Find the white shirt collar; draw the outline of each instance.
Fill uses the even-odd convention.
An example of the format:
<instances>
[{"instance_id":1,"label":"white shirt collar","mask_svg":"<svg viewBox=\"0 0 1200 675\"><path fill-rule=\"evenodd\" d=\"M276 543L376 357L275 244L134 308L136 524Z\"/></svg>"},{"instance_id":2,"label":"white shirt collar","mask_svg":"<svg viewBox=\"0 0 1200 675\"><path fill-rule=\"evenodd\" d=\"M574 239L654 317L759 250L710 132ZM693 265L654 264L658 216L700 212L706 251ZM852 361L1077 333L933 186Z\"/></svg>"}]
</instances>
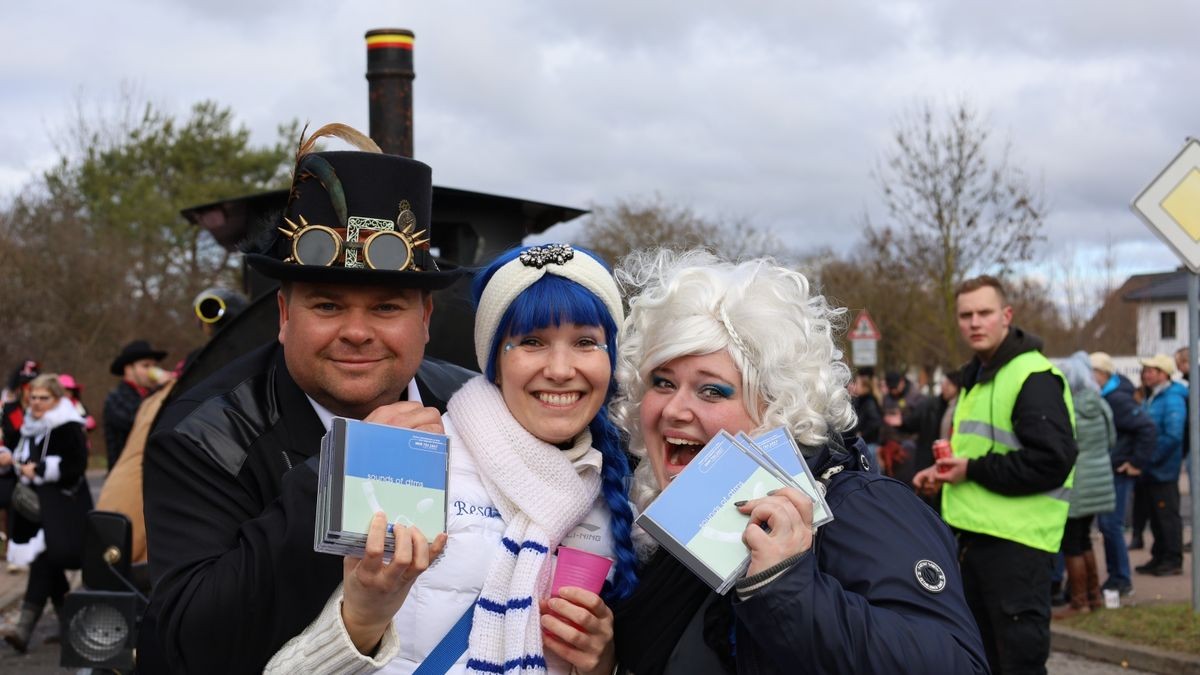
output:
<instances>
[{"instance_id":1,"label":"white shirt collar","mask_svg":"<svg viewBox=\"0 0 1200 675\"><path fill-rule=\"evenodd\" d=\"M601 452L593 447L590 431L586 429L576 439L572 448L561 451L572 464L579 475L587 468L592 468L598 472L602 470L603 464L603 456Z\"/></svg>"},{"instance_id":2,"label":"white shirt collar","mask_svg":"<svg viewBox=\"0 0 1200 675\"><path fill-rule=\"evenodd\" d=\"M304 394L327 432L329 431L334 413L315 401L312 397ZM407 396L406 400L422 403L423 402L414 377L409 383L407 387Z\"/></svg>"}]
</instances>

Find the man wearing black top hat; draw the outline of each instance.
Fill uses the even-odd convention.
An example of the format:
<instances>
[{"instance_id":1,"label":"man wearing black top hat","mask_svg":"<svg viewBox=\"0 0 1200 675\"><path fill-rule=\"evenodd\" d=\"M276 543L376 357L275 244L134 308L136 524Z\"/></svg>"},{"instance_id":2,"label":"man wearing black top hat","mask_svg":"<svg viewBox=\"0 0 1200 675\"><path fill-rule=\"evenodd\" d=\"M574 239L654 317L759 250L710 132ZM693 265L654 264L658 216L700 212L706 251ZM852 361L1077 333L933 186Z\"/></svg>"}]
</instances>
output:
<instances>
[{"instance_id":1,"label":"man wearing black top hat","mask_svg":"<svg viewBox=\"0 0 1200 675\"><path fill-rule=\"evenodd\" d=\"M260 672L273 653L314 619L342 579L342 559L313 552L318 448L333 415L439 431L446 400L472 373L423 356L432 309L432 292L458 280L461 270L436 264L428 251L432 191L430 167L410 159L371 152L304 152L298 154L289 201L278 227L246 260L257 271L281 281L279 342L245 354L180 396L164 410L150 439L144 464L145 506L150 569L155 586L143 631L152 631L172 673ZM360 147L373 145L363 136Z\"/></svg>"},{"instance_id":2,"label":"man wearing black top hat","mask_svg":"<svg viewBox=\"0 0 1200 675\"><path fill-rule=\"evenodd\" d=\"M110 373L123 379L106 397L104 408L104 430L109 471L115 465L124 447L138 409L142 401L160 383L155 380L155 365L166 356L166 352L153 349L146 340L136 340L126 345L110 365Z\"/></svg>"}]
</instances>

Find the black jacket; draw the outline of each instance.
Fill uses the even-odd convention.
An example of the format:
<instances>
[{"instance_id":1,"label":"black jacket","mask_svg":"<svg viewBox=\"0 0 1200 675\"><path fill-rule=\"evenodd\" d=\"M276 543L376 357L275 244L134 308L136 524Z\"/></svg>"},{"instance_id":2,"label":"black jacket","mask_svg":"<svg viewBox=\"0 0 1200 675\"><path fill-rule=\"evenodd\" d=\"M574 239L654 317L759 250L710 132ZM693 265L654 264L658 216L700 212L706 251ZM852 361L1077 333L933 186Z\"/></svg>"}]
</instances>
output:
<instances>
[{"instance_id":1,"label":"black jacket","mask_svg":"<svg viewBox=\"0 0 1200 675\"><path fill-rule=\"evenodd\" d=\"M68 422L52 429L44 440L45 457L40 444L33 443L31 459L36 462L35 475L45 477L47 468L46 457L59 457L58 480L33 486L40 504L41 523L28 526L33 531L42 528L46 545L45 558L52 566L64 569L79 569L82 563L87 513L93 508L93 502L85 477L88 455L86 433L82 424L75 422ZM13 513L13 520L24 520L19 514Z\"/></svg>"},{"instance_id":2,"label":"black jacket","mask_svg":"<svg viewBox=\"0 0 1200 675\"><path fill-rule=\"evenodd\" d=\"M1018 395L1012 415L1012 427L1022 446L1020 451L1003 454L992 453L968 461L967 478L996 493L1015 496L1041 493L1062 486L1074 465L1078 452L1068 410L1063 399L1063 381L1050 372L1033 373L1026 379ZM963 369L963 392L980 383L990 381L1002 367L1018 355L1030 351L1042 351L1042 339L1013 326L991 360L984 365L976 355Z\"/></svg>"},{"instance_id":3,"label":"black jacket","mask_svg":"<svg viewBox=\"0 0 1200 675\"><path fill-rule=\"evenodd\" d=\"M880 440L880 433L882 422L881 406L873 394L864 394L851 399L857 419L855 431L867 444L878 444Z\"/></svg>"},{"instance_id":4,"label":"black jacket","mask_svg":"<svg viewBox=\"0 0 1200 675\"><path fill-rule=\"evenodd\" d=\"M822 448L807 460L816 476L830 475L826 500L836 519L819 528L812 547L790 568L745 600L732 600L737 674L861 673L988 673L983 643L965 598L957 563L957 545L947 526L906 485L866 470L866 448L860 441L844 451ZM727 673L703 636L706 612L700 611L687 625L662 672L670 675ZM642 626L615 625L618 660L631 641L650 639L670 620L656 620L651 611ZM637 602L655 589L638 589L628 602Z\"/></svg>"},{"instance_id":5,"label":"black jacket","mask_svg":"<svg viewBox=\"0 0 1200 675\"><path fill-rule=\"evenodd\" d=\"M924 398L908 415L903 417L900 430L904 432L912 432L917 434L913 455L899 470L893 473L893 477L911 487L913 478L916 473L934 464L932 445L941 437L941 422L950 404L940 395L931 395ZM940 513L941 507L941 494L938 492L930 496L918 494L921 500Z\"/></svg>"},{"instance_id":6,"label":"black jacket","mask_svg":"<svg viewBox=\"0 0 1200 675\"><path fill-rule=\"evenodd\" d=\"M257 673L287 640L300 633L317 615L342 578L342 559L313 551L318 454L324 428L308 400L287 371L281 346L273 343L237 359L175 400L163 411L148 442L144 464L144 494L150 569L155 583L149 614L157 627L158 644L172 672L205 673ZM427 358L418 372L417 381L424 403L444 411L445 401L472 372Z\"/></svg>"},{"instance_id":7,"label":"black jacket","mask_svg":"<svg viewBox=\"0 0 1200 675\"><path fill-rule=\"evenodd\" d=\"M104 432L106 445L107 467L110 471L116 463L124 447L132 427L138 409L143 399L142 395L133 385L126 381L122 381L107 395L104 406Z\"/></svg>"},{"instance_id":8,"label":"black jacket","mask_svg":"<svg viewBox=\"0 0 1200 675\"><path fill-rule=\"evenodd\" d=\"M1134 399L1135 387L1128 379L1115 373L1116 382L1107 383L1102 391L1104 398L1112 410L1114 424L1117 434L1117 442L1111 449L1111 461L1114 469L1128 461L1139 470L1147 467L1157 445L1157 429L1152 419Z\"/></svg>"},{"instance_id":9,"label":"black jacket","mask_svg":"<svg viewBox=\"0 0 1200 675\"><path fill-rule=\"evenodd\" d=\"M2 434L2 444L11 450L15 450L20 438L20 428L24 413L19 399L4 404L0 411L0 434Z\"/></svg>"}]
</instances>

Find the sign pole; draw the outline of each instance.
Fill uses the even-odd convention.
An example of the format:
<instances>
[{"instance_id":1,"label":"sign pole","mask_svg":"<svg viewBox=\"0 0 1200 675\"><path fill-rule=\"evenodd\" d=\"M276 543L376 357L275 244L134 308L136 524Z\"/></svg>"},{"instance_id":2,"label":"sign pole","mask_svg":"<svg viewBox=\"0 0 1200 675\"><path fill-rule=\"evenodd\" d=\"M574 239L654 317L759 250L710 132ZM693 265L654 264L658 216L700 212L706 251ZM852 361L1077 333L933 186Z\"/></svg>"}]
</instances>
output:
<instances>
[{"instance_id":1,"label":"sign pole","mask_svg":"<svg viewBox=\"0 0 1200 675\"><path fill-rule=\"evenodd\" d=\"M1193 272L1188 272L1189 359L1189 393L1188 420L1190 432L1187 441L1189 445L1189 494L1191 505L1191 516L1193 549L1191 570L1192 592L1192 608L1194 613L1200 612L1200 558L1196 554L1196 536L1200 519L1200 496L1193 481L1194 477L1200 475L1200 364L1198 346L1200 339L1200 323L1197 319L1200 314L1200 276Z\"/></svg>"},{"instance_id":2,"label":"sign pole","mask_svg":"<svg viewBox=\"0 0 1200 675\"><path fill-rule=\"evenodd\" d=\"M1200 527L1200 492L1191 481L1200 473L1200 374L1198 368L1200 333L1200 236L1200 139L1188 137L1179 153L1132 201L1131 208L1176 254L1188 268L1189 377L1188 418L1190 429L1188 442L1189 492L1191 502L1193 538ZM1192 558L1192 608L1194 613L1200 613L1200 562L1194 552Z\"/></svg>"}]
</instances>

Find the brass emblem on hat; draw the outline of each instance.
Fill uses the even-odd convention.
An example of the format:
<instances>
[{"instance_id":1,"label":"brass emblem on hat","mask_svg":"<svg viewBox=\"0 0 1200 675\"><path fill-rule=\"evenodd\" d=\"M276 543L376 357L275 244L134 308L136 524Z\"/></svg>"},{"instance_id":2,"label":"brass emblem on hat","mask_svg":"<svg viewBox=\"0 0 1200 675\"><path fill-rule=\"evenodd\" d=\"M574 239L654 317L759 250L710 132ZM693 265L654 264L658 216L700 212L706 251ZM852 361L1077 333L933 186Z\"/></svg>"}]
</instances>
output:
<instances>
[{"instance_id":1,"label":"brass emblem on hat","mask_svg":"<svg viewBox=\"0 0 1200 675\"><path fill-rule=\"evenodd\" d=\"M399 214L396 220L396 224L399 229L404 232L410 232L417 226L417 220L407 200L402 200L399 204ZM418 245L415 241L413 245Z\"/></svg>"},{"instance_id":2,"label":"brass emblem on hat","mask_svg":"<svg viewBox=\"0 0 1200 675\"><path fill-rule=\"evenodd\" d=\"M344 267L349 268L363 268L367 266L359 258L359 249L365 249L367 243L380 234L386 232L394 232L396 226L389 220L375 218L352 216L347 219L346 256ZM360 243L361 233L363 229L375 231L366 240Z\"/></svg>"}]
</instances>

